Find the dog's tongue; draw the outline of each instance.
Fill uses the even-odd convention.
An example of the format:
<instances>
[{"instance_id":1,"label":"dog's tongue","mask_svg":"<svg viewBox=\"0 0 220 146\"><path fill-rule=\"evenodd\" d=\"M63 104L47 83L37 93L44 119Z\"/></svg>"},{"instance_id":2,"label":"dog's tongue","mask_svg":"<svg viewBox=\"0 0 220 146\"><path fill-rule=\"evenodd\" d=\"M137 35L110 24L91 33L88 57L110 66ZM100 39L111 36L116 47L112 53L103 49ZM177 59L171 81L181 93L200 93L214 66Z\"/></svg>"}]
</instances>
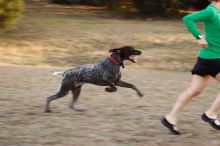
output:
<instances>
[{"instance_id":1,"label":"dog's tongue","mask_svg":"<svg viewBox=\"0 0 220 146\"><path fill-rule=\"evenodd\" d=\"M135 63L137 62L137 60L134 55L130 56L129 55L129 60Z\"/></svg>"}]
</instances>

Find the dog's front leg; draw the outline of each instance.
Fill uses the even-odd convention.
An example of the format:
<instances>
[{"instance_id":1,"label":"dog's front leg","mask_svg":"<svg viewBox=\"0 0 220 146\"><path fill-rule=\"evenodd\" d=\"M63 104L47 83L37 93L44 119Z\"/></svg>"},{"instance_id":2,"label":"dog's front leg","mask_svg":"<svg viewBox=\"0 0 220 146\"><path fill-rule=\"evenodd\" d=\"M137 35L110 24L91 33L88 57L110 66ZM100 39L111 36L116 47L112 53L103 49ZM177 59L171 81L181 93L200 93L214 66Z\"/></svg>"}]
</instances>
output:
<instances>
[{"instance_id":1,"label":"dog's front leg","mask_svg":"<svg viewBox=\"0 0 220 146\"><path fill-rule=\"evenodd\" d=\"M117 90L116 86L110 81L105 81L105 83L110 87L105 88L105 91L110 92L116 92Z\"/></svg>"},{"instance_id":2,"label":"dog's front leg","mask_svg":"<svg viewBox=\"0 0 220 146\"><path fill-rule=\"evenodd\" d=\"M127 88L130 88L136 91L139 96L142 97L144 96L138 89L137 87L129 83L127 83L123 81L120 81L120 80L114 84L117 86L123 87Z\"/></svg>"},{"instance_id":3,"label":"dog's front leg","mask_svg":"<svg viewBox=\"0 0 220 146\"><path fill-rule=\"evenodd\" d=\"M110 92L116 92L117 90L116 85L115 87L113 80L112 82L112 77L115 75L109 72L105 72L103 76L103 82L108 86L110 87L105 88L105 91Z\"/></svg>"}]
</instances>

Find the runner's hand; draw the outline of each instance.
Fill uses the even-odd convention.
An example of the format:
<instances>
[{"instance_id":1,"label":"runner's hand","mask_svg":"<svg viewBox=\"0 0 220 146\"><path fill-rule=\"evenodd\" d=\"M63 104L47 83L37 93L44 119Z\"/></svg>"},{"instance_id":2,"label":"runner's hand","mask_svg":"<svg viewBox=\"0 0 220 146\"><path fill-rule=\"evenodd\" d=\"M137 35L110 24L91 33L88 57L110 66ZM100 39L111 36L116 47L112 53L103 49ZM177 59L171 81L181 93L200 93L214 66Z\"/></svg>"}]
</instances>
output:
<instances>
[{"instance_id":1,"label":"runner's hand","mask_svg":"<svg viewBox=\"0 0 220 146\"><path fill-rule=\"evenodd\" d=\"M204 49L208 47L208 44L204 38L202 38L198 40L199 45L203 48L204 48Z\"/></svg>"}]
</instances>

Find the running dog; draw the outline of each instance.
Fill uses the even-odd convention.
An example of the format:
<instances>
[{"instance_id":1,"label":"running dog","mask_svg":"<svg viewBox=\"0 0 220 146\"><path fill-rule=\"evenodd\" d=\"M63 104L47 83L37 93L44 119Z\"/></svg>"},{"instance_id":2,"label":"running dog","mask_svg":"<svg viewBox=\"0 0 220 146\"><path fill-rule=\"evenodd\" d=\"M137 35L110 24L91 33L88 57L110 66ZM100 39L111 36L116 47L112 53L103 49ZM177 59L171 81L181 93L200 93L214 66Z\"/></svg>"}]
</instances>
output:
<instances>
[{"instance_id":1,"label":"running dog","mask_svg":"<svg viewBox=\"0 0 220 146\"><path fill-rule=\"evenodd\" d=\"M94 64L89 64L81 66L62 72L55 72L54 75L62 75L63 77L60 87L59 91L55 94L51 96L47 97L45 112L51 112L50 107L50 102L56 99L63 97L67 95L69 91L71 91L73 96L71 104L71 108L76 111L83 111L83 110L76 107L75 105L77 101L81 91L81 87L86 83L89 83L101 86L107 86L104 91L111 92L116 92L117 90L117 86L128 88L130 88L136 91L138 95L138 96L142 97L143 95L137 88L137 87L129 83L120 80L121 78L121 69L124 68L124 60L128 60L134 63L137 61L135 56L139 55L143 52L137 50L134 48L130 46L125 46L120 48L111 49L108 51L112 54L111 55L105 59Z\"/></svg>"}]
</instances>

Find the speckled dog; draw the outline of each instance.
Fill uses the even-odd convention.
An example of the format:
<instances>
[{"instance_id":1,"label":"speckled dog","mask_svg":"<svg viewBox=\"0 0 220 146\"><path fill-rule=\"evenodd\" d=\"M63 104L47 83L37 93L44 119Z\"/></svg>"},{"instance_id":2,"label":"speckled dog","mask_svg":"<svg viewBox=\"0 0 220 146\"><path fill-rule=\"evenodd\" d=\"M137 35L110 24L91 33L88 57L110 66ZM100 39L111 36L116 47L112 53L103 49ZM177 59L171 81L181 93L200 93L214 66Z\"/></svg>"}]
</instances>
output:
<instances>
[{"instance_id":1,"label":"speckled dog","mask_svg":"<svg viewBox=\"0 0 220 146\"><path fill-rule=\"evenodd\" d=\"M124 87L126 88L130 88L136 91L139 96L141 97L144 95L133 85L120 80L121 76L121 68L124 68L124 62L122 61L128 60L134 63L136 62L136 60L135 56L137 55L141 55L141 51L139 51L130 46L125 46L120 48L110 49L111 55L105 59L94 64L89 64L71 69L68 70L63 72L57 72L53 74L58 75L63 75L63 77L59 91L54 95L48 97L47 100L45 112L51 112L49 105L51 101L66 96L70 90L72 93L73 97L71 105L71 108L76 111L83 111L83 110L76 107L75 104L80 94L82 85L86 83L89 83L101 86L107 86L104 91L111 92L116 92L117 90L116 86Z\"/></svg>"}]
</instances>

